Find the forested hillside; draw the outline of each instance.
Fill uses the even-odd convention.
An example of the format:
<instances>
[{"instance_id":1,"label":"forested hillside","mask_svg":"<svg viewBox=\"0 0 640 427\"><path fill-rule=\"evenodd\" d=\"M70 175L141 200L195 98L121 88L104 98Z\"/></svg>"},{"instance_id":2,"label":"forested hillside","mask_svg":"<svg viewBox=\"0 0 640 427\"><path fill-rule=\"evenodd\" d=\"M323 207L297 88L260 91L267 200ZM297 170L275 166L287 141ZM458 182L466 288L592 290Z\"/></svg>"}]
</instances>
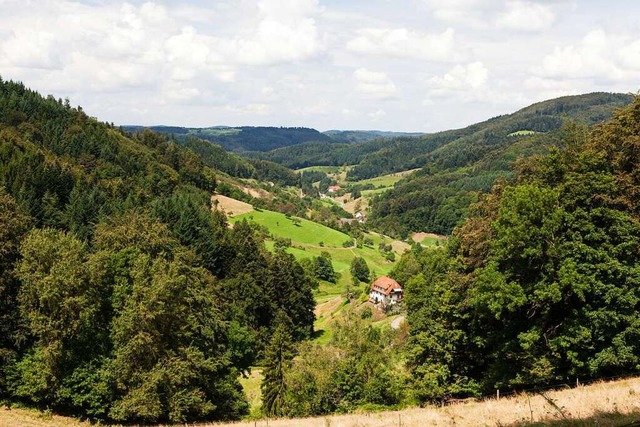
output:
<instances>
[{"instance_id":1,"label":"forested hillside","mask_svg":"<svg viewBox=\"0 0 640 427\"><path fill-rule=\"evenodd\" d=\"M329 144L322 142L309 142L293 146L285 147L267 152L252 152L242 153L246 156L258 158L271 161L293 169L297 169L312 166L333 166L357 164L369 154L377 151L388 145L390 140L382 138L365 143L357 144L337 143Z\"/></svg>"},{"instance_id":2,"label":"forested hillside","mask_svg":"<svg viewBox=\"0 0 640 427\"><path fill-rule=\"evenodd\" d=\"M389 131L367 130L329 130L329 131L322 132L338 142L357 143L361 143L371 141L377 139L384 138L420 136L425 133L411 132L395 132Z\"/></svg>"},{"instance_id":3,"label":"forested hillside","mask_svg":"<svg viewBox=\"0 0 640 427\"><path fill-rule=\"evenodd\" d=\"M248 406L237 376L263 357L276 329L285 325L294 342L311 336L314 322L312 283L294 257L280 250L266 251L261 237L247 223L238 223L230 230L222 213L211 213L210 196L218 182L206 156L149 131L131 137L69 105L67 101L45 98L17 83L0 80L0 401L22 403L91 419L124 422L183 422L207 419L237 419L247 412Z\"/></svg>"},{"instance_id":4,"label":"forested hillside","mask_svg":"<svg viewBox=\"0 0 640 427\"><path fill-rule=\"evenodd\" d=\"M331 137L313 129L301 127L252 127L246 126L234 128L228 127L196 128L189 128L166 126L152 126L148 129L158 133L172 135L175 139L180 140L191 137L207 140L221 146L227 150L238 152L251 151L270 151L278 148L296 145L307 142L313 141L330 143L335 141ZM134 132L140 131L144 128L138 126L125 126L126 130Z\"/></svg>"},{"instance_id":5,"label":"forested hillside","mask_svg":"<svg viewBox=\"0 0 640 427\"><path fill-rule=\"evenodd\" d=\"M503 116L459 130L448 131L390 145L366 157L348 173L350 178L358 178L376 173L381 170L405 170L414 167L423 167L420 171L397 183L394 189L383 194L372 203L371 223L385 233L405 236L412 231L429 231L448 235L465 214L466 208L475 198L477 192L487 192L498 177L511 177L510 164L518 158L545 153L562 139L563 128L572 121L586 125L592 125L610 117L613 111L631 102L632 95L594 93L586 95L566 97L535 104L510 115Z\"/></svg>"},{"instance_id":6,"label":"forested hillside","mask_svg":"<svg viewBox=\"0 0 640 427\"><path fill-rule=\"evenodd\" d=\"M514 181L499 183L473 207L464 225L457 229L446 250L415 250L405 256L394 274L405 281L410 335L407 355L416 393L422 401L437 400L447 396L460 397L494 393L496 388L526 388L579 378L588 379L637 372L640 361L640 267L637 260L640 247L640 187L638 153L640 146L640 98L618 113L613 119L589 132L577 126L566 131L559 145L544 157L535 157L520 163Z\"/></svg>"}]
</instances>

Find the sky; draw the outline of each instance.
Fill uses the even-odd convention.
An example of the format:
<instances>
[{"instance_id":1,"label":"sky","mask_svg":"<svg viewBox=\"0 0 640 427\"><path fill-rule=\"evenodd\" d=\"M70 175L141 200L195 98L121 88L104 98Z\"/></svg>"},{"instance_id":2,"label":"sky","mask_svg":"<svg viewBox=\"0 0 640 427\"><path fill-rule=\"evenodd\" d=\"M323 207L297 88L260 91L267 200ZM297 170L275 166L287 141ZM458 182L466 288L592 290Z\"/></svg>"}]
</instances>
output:
<instances>
[{"instance_id":1,"label":"sky","mask_svg":"<svg viewBox=\"0 0 640 427\"><path fill-rule=\"evenodd\" d=\"M69 99L72 105L80 105L90 115L115 124L166 125L201 127L220 125L239 126L302 126L320 129L366 129L430 132L466 126L501 114L510 113L538 101L568 95L598 91L636 93L640 90L640 1L534 0L220 0L202 1L0 0L0 76L6 80L16 80L46 95Z\"/></svg>"}]
</instances>

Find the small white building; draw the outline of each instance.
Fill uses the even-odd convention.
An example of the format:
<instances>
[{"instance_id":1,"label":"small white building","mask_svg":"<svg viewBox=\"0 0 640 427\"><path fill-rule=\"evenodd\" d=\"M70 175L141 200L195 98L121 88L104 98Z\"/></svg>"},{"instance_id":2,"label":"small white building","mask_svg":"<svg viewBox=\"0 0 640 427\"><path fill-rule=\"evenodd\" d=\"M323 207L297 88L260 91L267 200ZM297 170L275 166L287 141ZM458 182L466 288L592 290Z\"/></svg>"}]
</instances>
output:
<instances>
[{"instance_id":1,"label":"small white building","mask_svg":"<svg viewBox=\"0 0 640 427\"><path fill-rule=\"evenodd\" d=\"M403 292L402 288L398 282L387 276L381 276L371 284L369 301L375 304L382 303L386 305L392 305L397 303L403 299Z\"/></svg>"}]
</instances>

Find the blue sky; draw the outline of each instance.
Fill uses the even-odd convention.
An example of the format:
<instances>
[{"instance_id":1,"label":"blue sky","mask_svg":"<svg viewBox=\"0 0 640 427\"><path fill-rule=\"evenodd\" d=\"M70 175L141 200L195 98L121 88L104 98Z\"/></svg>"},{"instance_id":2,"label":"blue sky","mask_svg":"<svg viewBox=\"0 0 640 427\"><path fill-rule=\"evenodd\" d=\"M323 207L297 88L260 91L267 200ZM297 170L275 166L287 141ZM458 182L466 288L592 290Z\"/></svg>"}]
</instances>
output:
<instances>
[{"instance_id":1,"label":"blue sky","mask_svg":"<svg viewBox=\"0 0 640 427\"><path fill-rule=\"evenodd\" d=\"M202 126L227 125L309 126L319 129L374 129L429 132L463 126L518 109L537 101L564 95L600 91L637 93L640 88L640 5L634 1L609 2L568 0L365 0L361 1L313 0L162 1L146 2L40 0L34 1L0 0L0 74L5 79L19 80L42 93L67 98L101 120L123 124Z\"/></svg>"}]
</instances>

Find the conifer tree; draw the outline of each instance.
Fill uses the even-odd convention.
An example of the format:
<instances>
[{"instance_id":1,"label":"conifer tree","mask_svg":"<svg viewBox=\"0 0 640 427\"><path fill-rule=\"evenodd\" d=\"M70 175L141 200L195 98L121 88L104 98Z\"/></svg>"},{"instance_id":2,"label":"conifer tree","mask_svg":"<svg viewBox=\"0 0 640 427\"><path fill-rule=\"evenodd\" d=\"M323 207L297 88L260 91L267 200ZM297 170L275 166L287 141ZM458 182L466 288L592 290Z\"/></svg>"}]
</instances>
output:
<instances>
[{"instance_id":1,"label":"conifer tree","mask_svg":"<svg viewBox=\"0 0 640 427\"><path fill-rule=\"evenodd\" d=\"M291 331L293 325L291 321L284 311L280 310L277 314L274 322L275 328L273 335L265 352L264 377L261 386L263 407L261 408L266 416L280 416L284 415L286 411L285 404L285 398L287 387L285 376L285 372L290 366L295 353Z\"/></svg>"}]
</instances>

